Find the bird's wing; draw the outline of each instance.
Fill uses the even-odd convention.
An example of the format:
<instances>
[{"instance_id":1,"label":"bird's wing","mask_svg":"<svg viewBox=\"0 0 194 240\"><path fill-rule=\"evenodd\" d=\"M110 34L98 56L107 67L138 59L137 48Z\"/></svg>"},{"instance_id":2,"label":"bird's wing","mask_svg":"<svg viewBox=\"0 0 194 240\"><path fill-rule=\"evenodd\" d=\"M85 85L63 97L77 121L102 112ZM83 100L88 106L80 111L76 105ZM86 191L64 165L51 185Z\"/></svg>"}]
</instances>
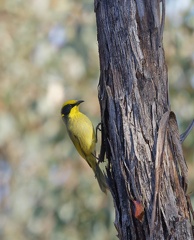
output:
<instances>
[{"instance_id":1,"label":"bird's wing","mask_svg":"<svg viewBox=\"0 0 194 240\"><path fill-rule=\"evenodd\" d=\"M69 135L71 139L74 144L74 145L81 156L87 161L88 165L92 168L93 164L94 166L93 161L94 161L93 159L92 163L90 157L88 160L88 154L83 150L85 149L83 145L83 143L80 138L76 135L69 132ZM95 159L95 156L92 157Z\"/></svg>"},{"instance_id":2,"label":"bird's wing","mask_svg":"<svg viewBox=\"0 0 194 240\"><path fill-rule=\"evenodd\" d=\"M72 141L80 155L84 158L86 157L86 153L85 153L81 144L81 142L78 136L70 132L69 131L69 135Z\"/></svg>"}]
</instances>

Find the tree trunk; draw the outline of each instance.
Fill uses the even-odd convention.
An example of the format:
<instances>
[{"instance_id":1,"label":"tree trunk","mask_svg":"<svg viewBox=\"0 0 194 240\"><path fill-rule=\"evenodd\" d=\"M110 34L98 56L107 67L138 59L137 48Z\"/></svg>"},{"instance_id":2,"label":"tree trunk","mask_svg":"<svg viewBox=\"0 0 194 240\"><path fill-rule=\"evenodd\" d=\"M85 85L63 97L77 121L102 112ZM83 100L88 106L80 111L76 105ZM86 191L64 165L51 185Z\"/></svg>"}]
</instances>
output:
<instances>
[{"instance_id":1,"label":"tree trunk","mask_svg":"<svg viewBox=\"0 0 194 240\"><path fill-rule=\"evenodd\" d=\"M175 114L171 112L168 97L168 80L162 41L164 22L165 3L154 0L96 0L94 4L95 8L97 25L97 35L99 47L100 67L99 94L99 100L101 108L102 134L101 160L105 154L108 160L107 179L114 203L116 217L115 224L119 239L126 240L131 239L135 240L148 239L193 239L192 227L190 221L190 208L187 202L187 167L183 156Z\"/></svg>"}]
</instances>

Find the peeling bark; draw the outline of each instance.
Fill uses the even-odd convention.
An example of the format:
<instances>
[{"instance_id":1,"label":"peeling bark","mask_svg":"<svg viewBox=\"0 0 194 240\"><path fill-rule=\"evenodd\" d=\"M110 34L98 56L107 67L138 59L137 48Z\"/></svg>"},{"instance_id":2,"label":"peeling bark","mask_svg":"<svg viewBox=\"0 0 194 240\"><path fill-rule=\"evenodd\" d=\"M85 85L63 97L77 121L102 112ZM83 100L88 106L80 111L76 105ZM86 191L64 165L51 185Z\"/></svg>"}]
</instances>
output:
<instances>
[{"instance_id":1,"label":"peeling bark","mask_svg":"<svg viewBox=\"0 0 194 240\"><path fill-rule=\"evenodd\" d=\"M193 239L192 230L186 192L187 186L187 167L183 156L175 114L170 111L168 92L168 80L162 41L164 22L165 3L155 0L95 0L94 4L95 8L97 25L97 35L99 47L100 67L99 94L99 100L101 108L102 130L102 140L101 159L105 153L109 163L107 170L107 177L114 203L116 216L115 223L119 239L125 240L132 239ZM142 220L138 219L137 207L141 209L143 216Z\"/></svg>"}]
</instances>

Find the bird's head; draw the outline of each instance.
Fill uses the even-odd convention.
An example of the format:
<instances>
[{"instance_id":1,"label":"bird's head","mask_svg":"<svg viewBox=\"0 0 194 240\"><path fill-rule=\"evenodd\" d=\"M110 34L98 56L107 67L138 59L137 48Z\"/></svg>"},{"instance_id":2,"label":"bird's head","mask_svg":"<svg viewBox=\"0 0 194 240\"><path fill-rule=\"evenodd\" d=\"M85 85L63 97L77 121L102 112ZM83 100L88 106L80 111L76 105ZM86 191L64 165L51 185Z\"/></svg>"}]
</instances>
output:
<instances>
[{"instance_id":1,"label":"bird's head","mask_svg":"<svg viewBox=\"0 0 194 240\"><path fill-rule=\"evenodd\" d=\"M61 114L62 118L66 118L71 112L73 114L74 113L76 114L79 110L79 104L85 101L81 100L68 100L68 101L64 103L61 110Z\"/></svg>"}]
</instances>

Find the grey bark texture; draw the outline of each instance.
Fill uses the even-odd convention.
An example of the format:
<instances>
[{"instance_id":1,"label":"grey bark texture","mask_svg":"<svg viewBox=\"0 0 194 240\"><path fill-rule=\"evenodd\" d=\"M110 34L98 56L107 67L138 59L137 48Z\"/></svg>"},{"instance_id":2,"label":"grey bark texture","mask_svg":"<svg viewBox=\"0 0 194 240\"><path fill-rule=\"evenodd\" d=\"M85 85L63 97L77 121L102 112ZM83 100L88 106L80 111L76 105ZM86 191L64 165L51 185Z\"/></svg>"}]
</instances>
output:
<instances>
[{"instance_id":1,"label":"grey bark texture","mask_svg":"<svg viewBox=\"0 0 194 240\"><path fill-rule=\"evenodd\" d=\"M192 227L190 217L190 207L187 200L187 168L182 151L176 117L170 110L168 94L168 79L162 42L164 22L165 2L156 0L95 0L94 5L96 14L97 30L97 36L99 48L100 68L99 93L99 100L101 109L102 129L102 145L100 159L105 155L108 160L107 179L114 203L115 211L115 226L120 240L163 239L193 239Z\"/></svg>"}]
</instances>

